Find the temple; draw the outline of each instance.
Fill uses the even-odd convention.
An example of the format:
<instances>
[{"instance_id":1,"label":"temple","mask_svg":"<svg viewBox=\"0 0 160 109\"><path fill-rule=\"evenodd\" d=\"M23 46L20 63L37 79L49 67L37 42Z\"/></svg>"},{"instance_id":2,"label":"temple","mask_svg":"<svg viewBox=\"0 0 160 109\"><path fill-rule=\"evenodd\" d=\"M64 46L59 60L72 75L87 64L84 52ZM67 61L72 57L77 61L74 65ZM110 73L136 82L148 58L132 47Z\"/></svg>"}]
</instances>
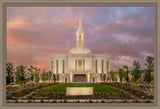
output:
<instances>
[{"instance_id":1,"label":"temple","mask_svg":"<svg viewBox=\"0 0 160 109\"><path fill-rule=\"evenodd\" d=\"M82 26L81 15L79 17L79 24L78 28L76 32L76 47L74 47L70 50L68 54L57 54L49 57L50 67L50 71L51 71L56 74L59 74L59 82L66 83L97 83L102 81L102 78L100 74L106 74L107 77L107 73L110 72L110 56L108 56L104 54L92 54L90 50L84 45L84 31Z\"/></svg>"}]
</instances>

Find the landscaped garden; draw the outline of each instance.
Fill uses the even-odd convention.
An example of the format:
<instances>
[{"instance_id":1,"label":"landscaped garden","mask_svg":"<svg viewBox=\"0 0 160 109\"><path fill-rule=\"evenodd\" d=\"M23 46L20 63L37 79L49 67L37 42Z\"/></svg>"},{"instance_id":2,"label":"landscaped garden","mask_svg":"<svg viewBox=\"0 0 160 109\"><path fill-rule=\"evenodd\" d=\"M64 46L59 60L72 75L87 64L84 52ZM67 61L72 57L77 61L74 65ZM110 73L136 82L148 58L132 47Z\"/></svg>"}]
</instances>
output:
<instances>
[{"instance_id":1,"label":"landscaped garden","mask_svg":"<svg viewBox=\"0 0 160 109\"><path fill-rule=\"evenodd\" d=\"M7 102L15 103L19 102L28 103L35 103L33 102L39 103L37 102L43 103L43 102L47 103L76 102L90 102L88 103L95 102L100 102L107 103L111 102L116 103L120 102L121 103L127 102L134 103L132 102L139 103L137 102L146 103L153 103L154 101L154 88L153 79L154 81L153 75L150 73L153 72L153 58L151 57L147 57L147 62L146 67L151 65L151 69L149 66L148 68L143 70L143 72L145 72L144 76L140 76L143 74L141 69L140 71L140 64L134 60L133 65L133 69L129 71L128 66L123 66L119 69L118 74L120 80L118 82L116 76L115 77L116 72L112 71L108 72L108 76L106 78L106 74L101 74L101 84L96 83L96 84L91 83L85 84L69 84L59 83L59 75L54 73L50 71L46 72L45 70L40 76L39 69L36 67L31 66L27 69L30 76L26 77L24 76L26 72L26 67L22 65L17 66L15 70L13 65L11 64L13 63L7 63L7 75L6 79L7 79L6 95ZM66 87L93 87L94 93L93 91L93 95L83 96L70 96L66 95ZM39 83L40 77L43 83ZM131 73L131 78L128 77L129 73ZM13 75L14 73L15 72L15 76Z\"/></svg>"},{"instance_id":2,"label":"landscaped garden","mask_svg":"<svg viewBox=\"0 0 160 109\"><path fill-rule=\"evenodd\" d=\"M143 99L153 99L154 98L153 95L148 94L148 95L144 93L144 90L142 89L146 88L144 89L148 88L149 89L154 87L145 87L141 85L137 86L134 86L128 83L105 83L109 86L113 86L113 87L121 89L129 93L134 95L138 98Z\"/></svg>"},{"instance_id":3,"label":"landscaped garden","mask_svg":"<svg viewBox=\"0 0 160 109\"><path fill-rule=\"evenodd\" d=\"M36 92L66 92L66 87L93 87L95 93L96 92L120 92L120 90L113 88L110 87L103 84L58 84L45 88L39 90Z\"/></svg>"},{"instance_id":4,"label":"landscaped garden","mask_svg":"<svg viewBox=\"0 0 160 109\"><path fill-rule=\"evenodd\" d=\"M86 102L90 103L94 102L97 103L102 102L100 103L113 102L119 103L124 102L147 102L145 103L152 102L148 99L153 99L144 94L137 96L136 94L140 92L135 91L136 99L134 96L130 95L131 90L129 90L129 93L126 93L127 89L128 90L126 86L126 91L122 84L113 84L109 83L111 84L42 84L34 85L37 87L31 88L28 86L26 86L30 88L26 89L25 89L19 92L14 93L8 96L7 97L8 102L12 102L16 103L20 102L33 103L39 102L40 103L55 103L80 102ZM66 87L93 87L94 91L93 95L83 96L67 96L66 93ZM147 98L149 98L142 101L138 101L137 98L141 100L143 95L144 96ZM125 90L125 92L123 91L121 90ZM114 87L116 88L113 88Z\"/></svg>"},{"instance_id":5,"label":"landscaped garden","mask_svg":"<svg viewBox=\"0 0 160 109\"><path fill-rule=\"evenodd\" d=\"M127 94L125 94L121 91L117 89L113 88L110 87L105 85L106 84L55 84L57 85L50 86L46 88L41 89L32 94L27 97L27 98L32 99L40 99L46 97L44 98L53 99L104 99L115 98L113 99L118 98L133 98ZM66 96L65 91L66 93L66 87L93 87L94 93L93 95L83 96Z\"/></svg>"},{"instance_id":6,"label":"landscaped garden","mask_svg":"<svg viewBox=\"0 0 160 109\"><path fill-rule=\"evenodd\" d=\"M113 88L110 87L105 85L106 84L56 84L52 86L50 86L46 88L41 89L32 94L28 96L26 97L28 98L22 98L25 99L29 99L40 100L45 99L62 100L79 100L86 99L84 100L90 99L94 100L99 99L130 99L134 98L129 95L117 89ZM83 96L82 95L80 96L76 95L78 96L68 96L65 94L66 90L66 87L93 87L94 92L93 95Z\"/></svg>"}]
</instances>

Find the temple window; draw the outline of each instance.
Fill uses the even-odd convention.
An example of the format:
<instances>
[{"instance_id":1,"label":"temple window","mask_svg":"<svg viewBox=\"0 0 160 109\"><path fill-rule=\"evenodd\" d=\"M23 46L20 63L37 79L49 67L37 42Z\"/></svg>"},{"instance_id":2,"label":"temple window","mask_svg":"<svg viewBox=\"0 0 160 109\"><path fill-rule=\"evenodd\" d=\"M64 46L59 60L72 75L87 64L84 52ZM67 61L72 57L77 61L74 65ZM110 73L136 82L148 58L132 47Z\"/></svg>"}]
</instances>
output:
<instances>
[{"instance_id":1,"label":"temple window","mask_svg":"<svg viewBox=\"0 0 160 109\"><path fill-rule=\"evenodd\" d=\"M85 70L85 60L83 58L83 70Z\"/></svg>"},{"instance_id":2,"label":"temple window","mask_svg":"<svg viewBox=\"0 0 160 109\"><path fill-rule=\"evenodd\" d=\"M51 61L51 70L53 73L53 61Z\"/></svg>"},{"instance_id":3,"label":"temple window","mask_svg":"<svg viewBox=\"0 0 160 109\"><path fill-rule=\"evenodd\" d=\"M95 60L95 71L97 74L97 60Z\"/></svg>"},{"instance_id":4,"label":"temple window","mask_svg":"<svg viewBox=\"0 0 160 109\"><path fill-rule=\"evenodd\" d=\"M79 46L81 46L82 42L81 35L79 37Z\"/></svg>"},{"instance_id":5,"label":"temple window","mask_svg":"<svg viewBox=\"0 0 160 109\"><path fill-rule=\"evenodd\" d=\"M58 75L58 60L56 60L56 72Z\"/></svg>"},{"instance_id":6,"label":"temple window","mask_svg":"<svg viewBox=\"0 0 160 109\"><path fill-rule=\"evenodd\" d=\"M63 59L63 74L65 70L65 61Z\"/></svg>"},{"instance_id":7,"label":"temple window","mask_svg":"<svg viewBox=\"0 0 160 109\"><path fill-rule=\"evenodd\" d=\"M107 60L107 74L109 70L109 64Z\"/></svg>"},{"instance_id":8,"label":"temple window","mask_svg":"<svg viewBox=\"0 0 160 109\"><path fill-rule=\"evenodd\" d=\"M82 60L78 60L78 70L82 70Z\"/></svg>"},{"instance_id":9,"label":"temple window","mask_svg":"<svg viewBox=\"0 0 160 109\"><path fill-rule=\"evenodd\" d=\"M77 70L77 58L75 61L75 70Z\"/></svg>"},{"instance_id":10,"label":"temple window","mask_svg":"<svg viewBox=\"0 0 160 109\"><path fill-rule=\"evenodd\" d=\"M102 73L104 73L104 61L102 59Z\"/></svg>"}]
</instances>

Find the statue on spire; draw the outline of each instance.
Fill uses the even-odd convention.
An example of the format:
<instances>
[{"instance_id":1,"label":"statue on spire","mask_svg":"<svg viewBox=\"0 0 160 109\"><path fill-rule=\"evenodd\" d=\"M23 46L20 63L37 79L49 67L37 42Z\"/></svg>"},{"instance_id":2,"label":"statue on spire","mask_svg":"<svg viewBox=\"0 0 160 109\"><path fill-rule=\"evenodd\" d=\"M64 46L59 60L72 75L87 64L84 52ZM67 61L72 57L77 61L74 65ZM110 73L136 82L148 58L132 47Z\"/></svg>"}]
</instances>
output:
<instances>
[{"instance_id":1,"label":"statue on spire","mask_svg":"<svg viewBox=\"0 0 160 109\"><path fill-rule=\"evenodd\" d=\"M79 15L79 26L81 26L81 12Z\"/></svg>"}]
</instances>

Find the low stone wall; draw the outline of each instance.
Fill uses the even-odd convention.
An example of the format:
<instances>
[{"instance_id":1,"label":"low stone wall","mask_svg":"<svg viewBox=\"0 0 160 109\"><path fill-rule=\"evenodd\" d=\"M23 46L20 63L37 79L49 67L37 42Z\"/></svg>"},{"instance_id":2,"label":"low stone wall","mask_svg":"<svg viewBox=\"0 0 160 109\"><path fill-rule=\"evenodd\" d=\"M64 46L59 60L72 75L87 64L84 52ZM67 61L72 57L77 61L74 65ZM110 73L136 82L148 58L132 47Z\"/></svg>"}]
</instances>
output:
<instances>
[{"instance_id":1,"label":"low stone wall","mask_svg":"<svg viewBox=\"0 0 160 109\"><path fill-rule=\"evenodd\" d=\"M93 95L93 87L67 87L66 90L66 95L78 96L81 95Z\"/></svg>"}]
</instances>

